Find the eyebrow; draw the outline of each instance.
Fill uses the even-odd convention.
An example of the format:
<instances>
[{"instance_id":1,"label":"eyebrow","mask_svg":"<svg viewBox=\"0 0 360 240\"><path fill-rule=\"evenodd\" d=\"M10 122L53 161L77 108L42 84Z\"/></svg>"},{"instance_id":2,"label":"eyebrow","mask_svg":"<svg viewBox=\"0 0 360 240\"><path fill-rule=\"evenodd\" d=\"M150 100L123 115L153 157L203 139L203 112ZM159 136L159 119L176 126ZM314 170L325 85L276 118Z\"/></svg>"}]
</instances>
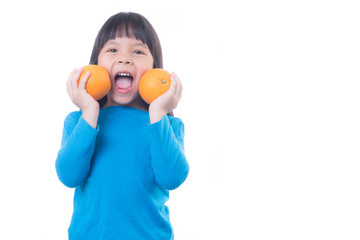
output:
<instances>
[{"instance_id":1,"label":"eyebrow","mask_svg":"<svg viewBox=\"0 0 360 240\"><path fill-rule=\"evenodd\" d=\"M137 47L146 47L148 46L144 43L140 42L137 42L133 44L130 46ZM120 44L115 40L110 40L104 45L115 45Z\"/></svg>"}]
</instances>

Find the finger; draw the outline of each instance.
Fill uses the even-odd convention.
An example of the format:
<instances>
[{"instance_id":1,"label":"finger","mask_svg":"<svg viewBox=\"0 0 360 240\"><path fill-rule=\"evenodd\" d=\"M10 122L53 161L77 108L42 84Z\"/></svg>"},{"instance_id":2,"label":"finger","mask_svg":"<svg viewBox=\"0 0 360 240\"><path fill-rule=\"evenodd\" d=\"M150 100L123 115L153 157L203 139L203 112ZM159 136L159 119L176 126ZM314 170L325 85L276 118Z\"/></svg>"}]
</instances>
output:
<instances>
[{"instance_id":1,"label":"finger","mask_svg":"<svg viewBox=\"0 0 360 240\"><path fill-rule=\"evenodd\" d=\"M86 74L80 79L79 86L80 89L85 89L86 83L90 75L90 74L89 70L87 73L86 71Z\"/></svg>"},{"instance_id":2,"label":"finger","mask_svg":"<svg viewBox=\"0 0 360 240\"><path fill-rule=\"evenodd\" d=\"M178 81L178 91L180 95L181 96L183 88L183 86L182 82L178 76L176 74L176 77Z\"/></svg>"},{"instance_id":3,"label":"finger","mask_svg":"<svg viewBox=\"0 0 360 240\"><path fill-rule=\"evenodd\" d=\"M72 85L73 89L77 89L79 86L79 78L83 71L83 68L80 68L80 70L79 68L73 76L72 81Z\"/></svg>"},{"instance_id":4,"label":"finger","mask_svg":"<svg viewBox=\"0 0 360 240\"><path fill-rule=\"evenodd\" d=\"M179 83L180 87L179 88L178 95L179 99L181 99L183 90L183 86L181 81L180 80L179 78Z\"/></svg>"},{"instance_id":5,"label":"finger","mask_svg":"<svg viewBox=\"0 0 360 240\"><path fill-rule=\"evenodd\" d=\"M174 73L174 78L176 82L176 87L177 85L175 95L180 98L181 97L183 86L182 88L182 83L179 77Z\"/></svg>"},{"instance_id":6,"label":"finger","mask_svg":"<svg viewBox=\"0 0 360 240\"><path fill-rule=\"evenodd\" d=\"M67 91L70 96L71 96L72 90L72 79L74 75L77 70L75 69L74 69L69 76L67 80L66 87L67 85Z\"/></svg>"},{"instance_id":7,"label":"finger","mask_svg":"<svg viewBox=\"0 0 360 240\"><path fill-rule=\"evenodd\" d=\"M175 75L173 72L171 75L171 85L169 91L171 88L171 93L175 93L177 88L177 81L175 77Z\"/></svg>"}]
</instances>

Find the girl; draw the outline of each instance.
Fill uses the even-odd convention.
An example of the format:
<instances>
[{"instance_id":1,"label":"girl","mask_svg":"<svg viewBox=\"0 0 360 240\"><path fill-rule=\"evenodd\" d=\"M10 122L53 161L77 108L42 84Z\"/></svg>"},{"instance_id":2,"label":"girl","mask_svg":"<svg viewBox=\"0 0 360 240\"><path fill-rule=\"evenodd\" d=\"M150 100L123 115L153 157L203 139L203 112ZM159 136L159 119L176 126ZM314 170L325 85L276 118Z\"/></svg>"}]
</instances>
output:
<instances>
[{"instance_id":1,"label":"girl","mask_svg":"<svg viewBox=\"0 0 360 240\"><path fill-rule=\"evenodd\" d=\"M188 175L189 166L185 157L183 144L184 126L181 120L172 116L172 111L181 99L182 86L179 78L173 73L171 77L171 87L167 92L148 105L139 96L138 87L139 81L144 72L152 68L162 68L162 55L160 43L155 31L149 22L141 15L134 13L118 13L108 19L99 32L93 48L90 63L102 66L108 70L111 80L111 90L103 99L96 101L85 91L85 84L90 74L88 73L78 82L82 69L74 70L68 78L67 87L68 93L73 103L80 108L80 111L70 113L65 120L61 146L56 161L56 170L61 183L75 189L73 214L68 232L70 240L108 239L173 239L173 233L169 218L169 210L165 204L169 197L169 192L182 184Z\"/></svg>"}]
</instances>

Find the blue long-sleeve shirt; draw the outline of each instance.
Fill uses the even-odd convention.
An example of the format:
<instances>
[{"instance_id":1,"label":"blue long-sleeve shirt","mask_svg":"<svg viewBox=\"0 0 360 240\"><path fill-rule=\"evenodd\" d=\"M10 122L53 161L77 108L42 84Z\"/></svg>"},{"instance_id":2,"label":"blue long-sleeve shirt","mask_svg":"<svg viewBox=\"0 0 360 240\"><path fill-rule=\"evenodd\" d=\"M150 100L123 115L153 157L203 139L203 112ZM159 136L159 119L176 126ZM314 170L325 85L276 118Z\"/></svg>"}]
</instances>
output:
<instances>
[{"instance_id":1,"label":"blue long-sleeve shirt","mask_svg":"<svg viewBox=\"0 0 360 240\"><path fill-rule=\"evenodd\" d=\"M85 240L118 239L173 239L173 233L169 218L169 211L165 204L169 197L169 191L181 185L188 175L189 166L185 157L183 144L184 132L184 125L180 119L165 115L158 123L149 124L149 114L145 111L127 107L112 106L100 110L97 129L92 128L82 117L80 111L71 113L65 118L62 142L56 161L56 171L61 182L68 187L75 187L73 215L69 229L69 239Z\"/></svg>"}]
</instances>

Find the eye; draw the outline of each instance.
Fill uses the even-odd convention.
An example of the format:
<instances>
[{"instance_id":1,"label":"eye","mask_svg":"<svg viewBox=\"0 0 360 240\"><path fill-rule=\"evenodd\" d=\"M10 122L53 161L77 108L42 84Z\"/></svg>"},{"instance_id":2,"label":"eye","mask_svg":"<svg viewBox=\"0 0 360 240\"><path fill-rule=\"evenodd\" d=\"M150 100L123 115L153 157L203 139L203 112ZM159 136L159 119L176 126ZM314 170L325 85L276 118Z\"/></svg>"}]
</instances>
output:
<instances>
[{"instance_id":1,"label":"eye","mask_svg":"<svg viewBox=\"0 0 360 240\"><path fill-rule=\"evenodd\" d=\"M137 55L141 54L145 54L143 52L139 50L135 50L134 52L133 50L133 54Z\"/></svg>"},{"instance_id":2,"label":"eye","mask_svg":"<svg viewBox=\"0 0 360 240\"><path fill-rule=\"evenodd\" d=\"M110 50L109 48L107 52L114 53L118 52L117 51L116 49L112 48L110 48Z\"/></svg>"}]
</instances>

